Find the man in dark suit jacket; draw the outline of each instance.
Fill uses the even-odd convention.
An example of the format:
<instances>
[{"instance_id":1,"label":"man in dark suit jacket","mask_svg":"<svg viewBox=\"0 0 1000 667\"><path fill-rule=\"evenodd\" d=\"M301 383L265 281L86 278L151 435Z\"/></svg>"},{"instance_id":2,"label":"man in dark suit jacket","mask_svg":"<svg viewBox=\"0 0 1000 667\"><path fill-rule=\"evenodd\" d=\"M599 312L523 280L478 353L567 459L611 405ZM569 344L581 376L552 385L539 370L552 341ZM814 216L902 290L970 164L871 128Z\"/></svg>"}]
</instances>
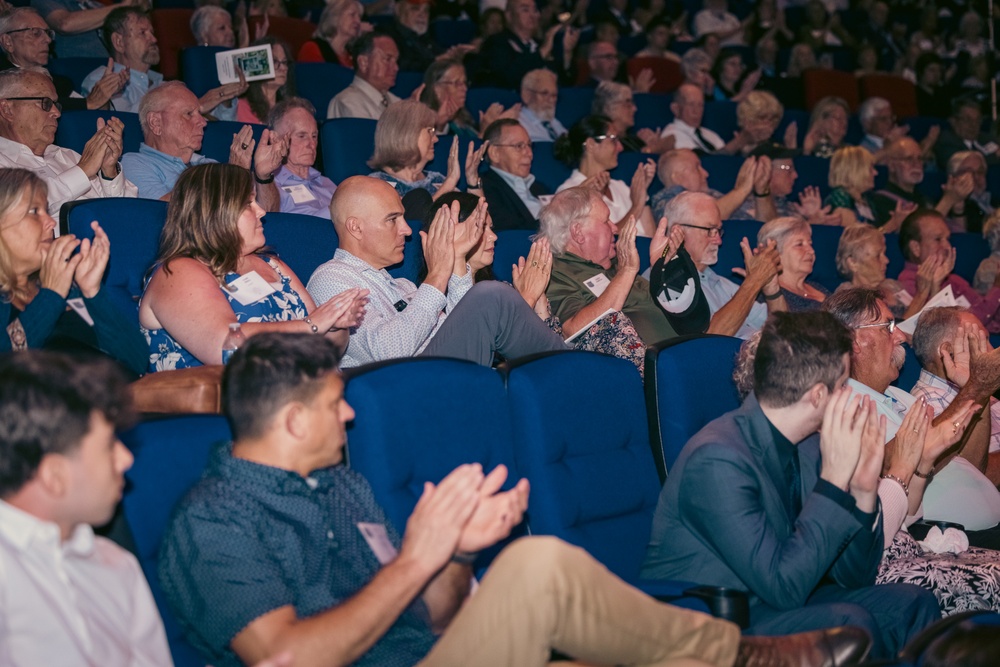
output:
<instances>
[{"instance_id":1,"label":"man in dark suit jacket","mask_svg":"<svg viewBox=\"0 0 1000 667\"><path fill-rule=\"evenodd\" d=\"M532 177L531 168L533 156L530 138L526 130L515 119L500 119L489 126L484 133L484 141L490 142L487 151L490 167L483 175L481 180L483 192L488 204L494 230L524 229L538 230L537 216L542 206L539 196L550 194L546 187Z\"/></svg>"},{"instance_id":2,"label":"man in dark suit jacket","mask_svg":"<svg viewBox=\"0 0 1000 667\"><path fill-rule=\"evenodd\" d=\"M775 313L763 329L754 364L754 391L740 408L711 422L688 442L669 475L658 504L642 577L685 580L746 590L750 598L750 633L768 634L845 625L864 627L873 637L873 658L893 656L914 634L941 616L935 597L927 590L903 584L873 586L883 550L882 522L877 493L883 450L878 418L870 401L849 402L850 392L844 389L852 346L851 332L828 313Z\"/></svg>"}]
</instances>

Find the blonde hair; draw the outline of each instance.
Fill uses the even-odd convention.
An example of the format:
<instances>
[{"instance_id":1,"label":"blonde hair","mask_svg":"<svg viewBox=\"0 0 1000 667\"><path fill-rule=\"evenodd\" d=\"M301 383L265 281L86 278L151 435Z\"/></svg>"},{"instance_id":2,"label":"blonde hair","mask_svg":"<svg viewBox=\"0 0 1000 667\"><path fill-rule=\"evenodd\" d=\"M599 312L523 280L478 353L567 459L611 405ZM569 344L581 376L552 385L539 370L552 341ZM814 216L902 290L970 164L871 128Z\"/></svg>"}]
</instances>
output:
<instances>
[{"instance_id":1,"label":"blonde hair","mask_svg":"<svg viewBox=\"0 0 1000 667\"><path fill-rule=\"evenodd\" d=\"M374 154L367 163L370 168L377 171L387 169L397 170L415 165L422 160L418 144L419 133L435 126L437 114L424 104L411 100L401 100L390 105L386 108L376 125L374 141Z\"/></svg>"},{"instance_id":2,"label":"blonde hair","mask_svg":"<svg viewBox=\"0 0 1000 667\"><path fill-rule=\"evenodd\" d=\"M178 178L169 203L167 217L160 239L160 247L156 264L162 264L165 272L169 272L169 262L177 258L191 258L204 262L221 284L226 274L236 271L242 252L243 241L237 226L240 217L249 203L254 187L248 170L234 165L213 163L189 167Z\"/></svg>"},{"instance_id":3,"label":"blonde hair","mask_svg":"<svg viewBox=\"0 0 1000 667\"><path fill-rule=\"evenodd\" d=\"M0 221L26 197L31 200L40 189L43 194L47 194L47 187L44 181L28 170L15 168L2 168L0 172ZM8 247L0 233L0 293L6 302L15 301L27 302L33 294L32 281L29 280L27 286L18 287L18 277L15 271Z\"/></svg>"},{"instance_id":4,"label":"blonde hair","mask_svg":"<svg viewBox=\"0 0 1000 667\"><path fill-rule=\"evenodd\" d=\"M356 5L359 10L363 12L363 5L357 0L331 0L324 8L317 23L317 27L313 35L315 38L324 39L329 39L335 36L337 31L337 25L343 13L352 6Z\"/></svg>"},{"instance_id":5,"label":"blonde hair","mask_svg":"<svg viewBox=\"0 0 1000 667\"><path fill-rule=\"evenodd\" d=\"M780 120L784 110L778 99L772 94L766 91L753 90L737 106L737 115L738 125L742 128L749 120L768 116L777 116Z\"/></svg>"},{"instance_id":6,"label":"blonde hair","mask_svg":"<svg viewBox=\"0 0 1000 667\"><path fill-rule=\"evenodd\" d=\"M865 149L853 146L848 146L837 149L832 155L829 168L828 183L831 188L841 187L850 190L862 190L868 182L870 171L874 163L874 157Z\"/></svg>"},{"instance_id":7,"label":"blonde hair","mask_svg":"<svg viewBox=\"0 0 1000 667\"><path fill-rule=\"evenodd\" d=\"M779 254L783 251L785 242L790 235L800 232L805 232L811 236L811 227L808 222L798 217L790 216L774 218L762 226L758 232L757 239L758 245L762 245L770 240L774 240Z\"/></svg>"},{"instance_id":8,"label":"blonde hair","mask_svg":"<svg viewBox=\"0 0 1000 667\"><path fill-rule=\"evenodd\" d=\"M884 241L884 235L876 228L867 224L857 224L846 227L842 232L838 246L835 260L838 273L849 281L853 280L853 273L848 265L848 259L858 260L862 249L870 242Z\"/></svg>"}]
</instances>

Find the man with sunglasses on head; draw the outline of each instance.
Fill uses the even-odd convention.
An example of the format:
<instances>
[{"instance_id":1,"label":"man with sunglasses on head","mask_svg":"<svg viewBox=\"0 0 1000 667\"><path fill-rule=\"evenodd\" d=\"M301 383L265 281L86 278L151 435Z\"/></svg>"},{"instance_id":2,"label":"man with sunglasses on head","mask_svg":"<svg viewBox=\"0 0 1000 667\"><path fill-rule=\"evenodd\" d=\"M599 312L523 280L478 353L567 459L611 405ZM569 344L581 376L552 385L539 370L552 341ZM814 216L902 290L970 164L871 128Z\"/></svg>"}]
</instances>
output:
<instances>
[{"instance_id":1,"label":"man with sunglasses on head","mask_svg":"<svg viewBox=\"0 0 1000 667\"><path fill-rule=\"evenodd\" d=\"M123 124L118 118L97 119L97 132L86 142L82 154L53 144L61 112L53 83L45 73L36 71L10 70L0 73L0 167L15 167L27 169L37 174L48 186L48 213L56 218L63 203L83 199L106 197L137 197L137 188L123 176L119 161L123 148Z\"/></svg>"},{"instance_id":2,"label":"man with sunglasses on head","mask_svg":"<svg viewBox=\"0 0 1000 667\"><path fill-rule=\"evenodd\" d=\"M55 37L55 33L35 10L27 7L15 7L0 14L0 47L6 57L6 62L0 63L0 71L15 68L29 69L34 68L48 68L50 46ZM109 101L128 81L127 73L114 72L109 58L108 66L100 68L100 73L85 98L75 94L72 82L67 76L51 75L59 100L65 110L103 109L108 106Z\"/></svg>"}]
</instances>

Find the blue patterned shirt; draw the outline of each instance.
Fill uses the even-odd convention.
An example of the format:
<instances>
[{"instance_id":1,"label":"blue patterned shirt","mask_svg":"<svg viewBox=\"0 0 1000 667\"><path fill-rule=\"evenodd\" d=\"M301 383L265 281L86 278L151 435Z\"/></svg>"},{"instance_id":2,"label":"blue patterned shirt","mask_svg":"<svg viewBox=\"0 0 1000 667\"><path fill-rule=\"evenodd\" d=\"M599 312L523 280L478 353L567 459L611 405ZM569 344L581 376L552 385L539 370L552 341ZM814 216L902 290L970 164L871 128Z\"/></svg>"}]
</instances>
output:
<instances>
[{"instance_id":1,"label":"blue patterned shirt","mask_svg":"<svg viewBox=\"0 0 1000 667\"><path fill-rule=\"evenodd\" d=\"M188 639L211 663L220 667L243 665L229 646L233 638L252 621L276 609L291 605L300 619L313 616L341 604L370 582L381 566L359 529L359 522L383 525L391 543L398 551L401 540L374 497L367 480L343 465L314 471L305 479L297 473L232 457L230 445L221 445L214 453L204 476L179 505L169 526L160 553L159 574L164 593ZM364 666L407 667L420 661L435 642L425 605L418 598L375 645L354 664Z\"/></svg>"}]
</instances>

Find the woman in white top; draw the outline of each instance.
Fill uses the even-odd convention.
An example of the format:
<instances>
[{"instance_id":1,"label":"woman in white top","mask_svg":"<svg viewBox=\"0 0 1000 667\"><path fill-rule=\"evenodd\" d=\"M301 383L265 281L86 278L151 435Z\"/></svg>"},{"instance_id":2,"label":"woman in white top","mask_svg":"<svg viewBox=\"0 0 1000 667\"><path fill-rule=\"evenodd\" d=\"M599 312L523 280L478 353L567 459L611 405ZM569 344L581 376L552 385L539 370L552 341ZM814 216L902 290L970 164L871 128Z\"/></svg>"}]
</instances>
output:
<instances>
[{"instance_id":1,"label":"woman in white top","mask_svg":"<svg viewBox=\"0 0 1000 667\"><path fill-rule=\"evenodd\" d=\"M619 138L614 134L609 117L598 115L589 115L577 122L569 131L554 142L553 150L555 157L574 169L571 175L556 191L581 185L598 190L609 208L611 221L617 225L626 221L629 216L636 218L638 235L652 237L656 227L648 202L648 189L656 172L656 165L651 159L641 163L637 168L630 186L620 180L611 178L609 172L617 167L619 154L623 149Z\"/></svg>"}]
</instances>

